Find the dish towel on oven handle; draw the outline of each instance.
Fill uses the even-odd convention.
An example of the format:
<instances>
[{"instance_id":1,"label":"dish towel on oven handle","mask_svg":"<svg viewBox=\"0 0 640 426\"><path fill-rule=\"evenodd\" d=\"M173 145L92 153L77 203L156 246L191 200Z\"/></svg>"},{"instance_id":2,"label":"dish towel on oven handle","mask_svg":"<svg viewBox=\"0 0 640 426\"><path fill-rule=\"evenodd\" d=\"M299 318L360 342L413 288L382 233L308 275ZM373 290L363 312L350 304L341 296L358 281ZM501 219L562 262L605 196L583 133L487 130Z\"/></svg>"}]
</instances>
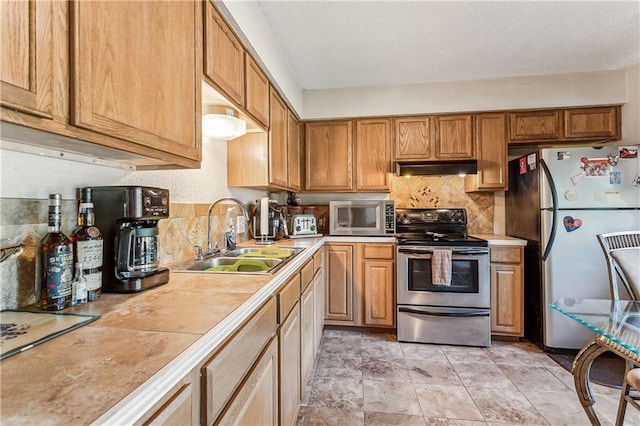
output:
<instances>
[{"instance_id":1,"label":"dish towel on oven handle","mask_svg":"<svg viewBox=\"0 0 640 426\"><path fill-rule=\"evenodd\" d=\"M434 249L432 256L432 285L445 285L447 286L451 284L452 268L452 251L443 249Z\"/></svg>"}]
</instances>

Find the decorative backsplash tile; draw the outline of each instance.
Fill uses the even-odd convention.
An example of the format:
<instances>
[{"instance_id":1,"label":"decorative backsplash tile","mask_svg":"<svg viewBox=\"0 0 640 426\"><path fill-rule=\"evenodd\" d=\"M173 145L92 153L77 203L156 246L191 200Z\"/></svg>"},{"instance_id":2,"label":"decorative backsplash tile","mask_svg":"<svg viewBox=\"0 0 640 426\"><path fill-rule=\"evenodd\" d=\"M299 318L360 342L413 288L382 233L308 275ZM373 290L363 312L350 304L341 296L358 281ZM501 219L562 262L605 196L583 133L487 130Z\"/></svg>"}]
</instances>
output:
<instances>
[{"instance_id":1,"label":"decorative backsplash tile","mask_svg":"<svg viewBox=\"0 0 640 426\"><path fill-rule=\"evenodd\" d=\"M464 177L452 176L413 176L409 178L394 176L392 182L392 190L388 198L395 200L396 208L435 208L439 207L456 208L465 208L467 212L469 233L493 233L493 219L494 213L492 192L483 192L465 193L464 188Z\"/></svg>"}]
</instances>

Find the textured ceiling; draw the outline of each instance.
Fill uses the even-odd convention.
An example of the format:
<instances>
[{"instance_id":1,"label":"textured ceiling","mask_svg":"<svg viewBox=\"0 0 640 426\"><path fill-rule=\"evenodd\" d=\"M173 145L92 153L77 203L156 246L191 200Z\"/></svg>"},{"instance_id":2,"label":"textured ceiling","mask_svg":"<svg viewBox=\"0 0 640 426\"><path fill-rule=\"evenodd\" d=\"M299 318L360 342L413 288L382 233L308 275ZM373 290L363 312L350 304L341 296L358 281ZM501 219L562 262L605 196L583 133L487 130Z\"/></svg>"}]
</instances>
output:
<instances>
[{"instance_id":1,"label":"textured ceiling","mask_svg":"<svg viewBox=\"0 0 640 426\"><path fill-rule=\"evenodd\" d=\"M504 1L492 2L470 1L299 1L258 1L258 5L271 28L301 89L315 89L468 80L489 78L621 69L640 62L640 1L620 1L520 2Z\"/></svg>"}]
</instances>

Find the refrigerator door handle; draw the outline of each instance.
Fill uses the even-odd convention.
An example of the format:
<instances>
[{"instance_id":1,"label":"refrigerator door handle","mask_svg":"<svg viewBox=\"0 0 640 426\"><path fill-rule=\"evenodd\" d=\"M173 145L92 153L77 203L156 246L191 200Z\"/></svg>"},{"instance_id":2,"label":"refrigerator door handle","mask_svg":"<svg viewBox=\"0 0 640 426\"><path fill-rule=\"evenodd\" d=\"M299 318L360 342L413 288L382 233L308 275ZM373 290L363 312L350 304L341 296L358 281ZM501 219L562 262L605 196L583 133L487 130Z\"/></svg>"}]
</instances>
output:
<instances>
[{"instance_id":1,"label":"refrigerator door handle","mask_svg":"<svg viewBox=\"0 0 640 426\"><path fill-rule=\"evenodd\" d=\"M549 255L556 237L558 213L558 203L557 192L555 184L551 174L543 158L540 158L540 164L543 171L549 183L549 187L551 192L552 198L552 207L542 210L548 210L552 211L552 222L550 235L548 240L546 244L544 253L542 256L542 260L545 261Z\"/></svg>"}]
</instances>

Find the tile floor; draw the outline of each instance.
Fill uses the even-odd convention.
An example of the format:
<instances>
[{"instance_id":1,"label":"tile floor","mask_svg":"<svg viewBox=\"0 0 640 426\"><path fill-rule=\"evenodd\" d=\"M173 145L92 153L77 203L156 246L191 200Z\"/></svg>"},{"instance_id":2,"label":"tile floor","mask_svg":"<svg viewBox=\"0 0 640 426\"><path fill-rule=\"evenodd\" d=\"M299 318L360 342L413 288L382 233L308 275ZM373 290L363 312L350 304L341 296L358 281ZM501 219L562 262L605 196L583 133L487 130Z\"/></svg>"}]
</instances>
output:
<instances>
[{"instance_id":1,"label":"tile floor","mask_svg":"<svg viewBox=\"0 0 640 426\"><path fill-rule=\"evenodd\" d=\"M325 331L317 363L300 408L298 425L506 425L590 425L574 391L573 376L532 344L520 342L493 342L491 348L480 348L400 343L391 335L332 330ZM620 391L593 384L596 411L603 424L614 424ZM625 425L640 425L640 412L628 407Z\"/></svg>"}]
</instances>

